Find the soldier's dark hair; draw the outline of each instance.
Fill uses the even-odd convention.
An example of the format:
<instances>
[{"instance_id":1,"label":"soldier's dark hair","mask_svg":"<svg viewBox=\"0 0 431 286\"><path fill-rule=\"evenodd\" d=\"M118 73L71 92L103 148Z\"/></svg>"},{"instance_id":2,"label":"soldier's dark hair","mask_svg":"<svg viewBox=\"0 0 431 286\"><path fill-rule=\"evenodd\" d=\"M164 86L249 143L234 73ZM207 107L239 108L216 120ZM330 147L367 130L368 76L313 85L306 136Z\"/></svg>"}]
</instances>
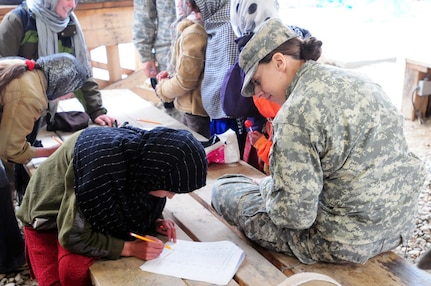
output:
<instances>
[{"instance_id":1,"label":"soldier's dark hair","mask_svg":"<svg viewBox=\"0 0 431 286\"><path fill-rule=\"evenodd\" d=\"M259 63L266 63L270 62L274 54L278 52L282 53L284 55L288 55L295 59L300 60L318 60L322 53L321 45L322 47L322 41L318 40L314 37L311 37L305 40L298 38L293 38L286 41L271 52L262 59Z\"/></svg>"}]
</instances>

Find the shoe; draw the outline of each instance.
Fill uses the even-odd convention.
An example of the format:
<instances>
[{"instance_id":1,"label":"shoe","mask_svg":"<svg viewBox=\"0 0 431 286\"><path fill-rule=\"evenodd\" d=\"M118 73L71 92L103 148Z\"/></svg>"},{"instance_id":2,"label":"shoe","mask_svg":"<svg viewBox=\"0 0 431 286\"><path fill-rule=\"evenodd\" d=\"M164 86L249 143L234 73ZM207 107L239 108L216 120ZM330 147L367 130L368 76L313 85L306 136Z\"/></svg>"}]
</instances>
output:
<instances>
[{"instance_id":1,"label":"shoe","mask_svg":"<svg viewBox=\"0 0 431 286\"><path fill-rule=\"evenodd\" d=\"M174 103L172 102L163 102L163 105L165 109L173 109L174 107Z\"/></svg>"},{"instance_id":2,"label":"shoe","mask_svg":"<svg viewBox=\"0 0 431 286\"><path fill-rule=\"evenodd\" d=\"M28 270L28 267L26 263L20 266L18 266L12 269L9 268L9 269L5 271L4 269L0 269L0 274L5 274L21 272L25 270Z\"/></svg>"}]
</instances>

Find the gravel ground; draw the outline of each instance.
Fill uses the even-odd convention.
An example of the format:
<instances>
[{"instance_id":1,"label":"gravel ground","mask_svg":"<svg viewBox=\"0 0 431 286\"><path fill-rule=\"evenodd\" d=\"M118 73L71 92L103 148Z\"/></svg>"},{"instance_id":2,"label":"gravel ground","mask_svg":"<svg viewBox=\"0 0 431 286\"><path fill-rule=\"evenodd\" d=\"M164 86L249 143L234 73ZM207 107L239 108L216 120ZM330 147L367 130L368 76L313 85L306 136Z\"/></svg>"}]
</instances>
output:
<instances>
[{"instance_id":1,"label":"gravel ground","mask_svg":"<svg viewBox=\"0 0 431 286\"><path fill-rule=\"evenodd\" d=\"M421 190L418 206L418 212L416 220L416 227L412 237L408 242L406 247L398 247L395 251L397 254L414 264L418 262L420 257L429 249L431 249L431 142L430 138L431 134L431 119L429 119L422 126L417 121L413 122L409 121L405 122L406 135L411 151L424 161L429 173Z\"/></svg>"}]
</instances>

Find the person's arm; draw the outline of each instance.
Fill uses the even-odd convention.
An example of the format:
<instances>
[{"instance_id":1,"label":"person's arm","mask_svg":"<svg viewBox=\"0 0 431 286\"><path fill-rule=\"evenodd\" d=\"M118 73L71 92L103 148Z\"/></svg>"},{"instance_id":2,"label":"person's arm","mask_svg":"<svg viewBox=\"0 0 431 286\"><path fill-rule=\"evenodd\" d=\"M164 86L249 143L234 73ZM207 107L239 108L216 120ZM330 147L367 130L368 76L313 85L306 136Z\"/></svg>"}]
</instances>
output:
<instances>
[{"instance_id":1,"label":"person's arm","mask_svg":"<svg viewBox=\"0 0 431 286\"><path fill-rule=\"evenodd\" d=\"M179 52L176 61L176 73L171 79L162 79L156 87L156 92L163 101L171 102L174 98L182 96L188 93L196 88L202 76L205 63L205 55L207 40L207 35L203 27L197 24L191 24L195 26L190 26L191 21L187 20L182 22L178 25L189 25L188 29L194 29L192 30L184 30L182 35L177 40L178 47L176 46Z\"/></svg>"},{"instance_id":2,"label":"person's arm","mask_svg":"<svg viewBox=\"0 0 431 286\"><path fill-rule=\"evenodd\" d=\"M70 159L68 159L67 166L64 177L64 195L58 210L57 220L58 238L60 244L67 249L72 252L93 257L101 257L111 259L119 259L124 245L124 241L104 234L93 231L91 224L86 221L82 213L78 208L75 194L74 181L75 177L74 175L72 155ZM63 147L74 148L74 146L69 146L66 141Z\"/></svg>"},{"instance_id":3,"label":"person's arm","mask_svg":"<svg viewBox=\"0 0 431 286\"><path fill-rule=\"evenodd\" d=\"M319 155L313 147L310 141L310 136L305 129L299 127L286 124L280 124L278 134L274 134L274 139L277 135L277 140L273 144L272 156L270 161L271 167L271 177L268 177L261 181L260 186L260 191L263 198L266 203L267 211L272 220L277 226L282 227L296 229L305 229L310 227L314 222L317 215L319 196L323 187L323 175L320 162Z\"/></svg>"},{"instance_id":4,"label":"person's arm","mask_svg":"<svg viewBox=\"0 0 431 286\"><path fill-rule=\"evenodd\" d=\"M133 42L141 58L141 62L155 61L152 49L153 49L156 38L157 25L156 22L158 17L156 7L155 1L151 0L134 0L134 14L133 37Z\"/></svg>"},{"instance_id":5,"label":"person's arm","mask_svg":"<svg viewBox=\"0 0 431 286\"><path fill-rule=\"evenodd\" d=\"M143 241L138 239L134 241L126 241L122 250L121 256L131 256L136 257L140 259L146 260L150 260L159 257L164 247L164 243L155 237L146 235L146 237L152 240L154 242L149 242Z\"/></svg>"},{"instance_id":6,"label":"person's arm","mask_svg":"<svg viewBox=\"0 0 431 286\"><path fill-rule=\"evenodd\" d=\"M8 12L0 23L0 57L11 56L18 56L21 43L24 36L24 28L20 18L12 11Z\"/></svg>"},{"instance_id":7,"label":"person's arm","mask_svg":"<svg viewBox=\"0 0 431 286\"><path fill-rule=\"evenodd\" d=\"M34 126L34 122L41 116L42 111L46 110L47 102L45 107L42 99L35 97L36 98L23 97L11 98L16 95L11 93L2 98L5 103L3 106L3 112L0 123L0 155L7 160L22 164L26 164L33 158L36 156L36 150L26 141L26 136L31 133Z\"/></svg>"},{"instance_id":8,"label":"person's arm","mask_svg":"<svg viewBox=\"0 0 431 286\"><path fill-rule=\"evenodd\" d=\"M103 106L101 93L98 85L93 78L89 78L83 86L82 88L75 92L75 95L80 102L83 106L85 111L89 115L93 122L102 126L106 125L110 126L114 123L115 119L107 115L107 109Z\"/></svg>"},{"instance_id":9,"label":"person's arm","mask_svg":"<svg viewBox=\"0 0 431 286\"><path fill-rule=\"evenodd\" d=\"M163 250L164 246L163 242L157 238L152 236L146 236L154 242L149 242L138 240L130 241L126 241L95 231L90 223L86 221L83 215L76 206L76 202L74 193L62 201L62 205L57 220L59 232L59 241L62 246L72 252L93 257L100 257L110 259L117 259L123 256L131 256L146 260L150 260L159 256ZM68 193L75 191L69 188ZM66 184L66 187L71 184Z\"/></svg>"},{"instance_id":10,"label":"person's arm","mask_svg":"<svg viewBox=\"0 0 431 286\"><path fill-rule=\"evenodd\" d=\"M60 144L56 144L56 145L49 147L33 147L35 150L35 154L33 158L46 157L48 157L53 153L61 146Z\"/></svg>"},{"instance_id":11,"label":"person's arm","mask_svg":"<svg viewBox=\"0 0 431 286\"><path fill-rule=\"evenodd\" d=\"M158 257L164 248L164 243L155 237L149 237L155 242L146 242L138 240L132 241L126 241L95 231L90 223L86 221L85 217L77 205L74 184L74 179L73 160L69 159L68 165L65 176L64 195L58 212L57 221L58 235L59 243L65 248L72 252L92 257L98 257L110 259L117 259L123 256L133 256L141 259L148 260Z\"/></svg>"}]
</instances>

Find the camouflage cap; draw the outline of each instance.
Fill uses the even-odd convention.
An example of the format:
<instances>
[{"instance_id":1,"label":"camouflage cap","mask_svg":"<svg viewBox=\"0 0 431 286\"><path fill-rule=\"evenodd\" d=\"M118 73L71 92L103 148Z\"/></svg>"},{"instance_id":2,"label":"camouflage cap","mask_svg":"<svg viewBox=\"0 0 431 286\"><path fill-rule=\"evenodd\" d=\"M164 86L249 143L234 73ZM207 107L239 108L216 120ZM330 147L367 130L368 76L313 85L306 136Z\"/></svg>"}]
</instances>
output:
<instances>
[{"instance_id":1,"label":"camouflage cap","mask_svg":"<svg viewBox=\"0 0 431 286\"><path fill-rule=\"evenodd\" d=\"M296 33L290 29L277 18L271 18L262 24L262 25L256 33L244 47L240 54L239 65L244 71L245 77L241 92L243 96L250 97L254 95L254 86L252 79L256 71L258 65L261 60L284 42L293 38L298 37Z\"/></svg>"}]
</instances>

